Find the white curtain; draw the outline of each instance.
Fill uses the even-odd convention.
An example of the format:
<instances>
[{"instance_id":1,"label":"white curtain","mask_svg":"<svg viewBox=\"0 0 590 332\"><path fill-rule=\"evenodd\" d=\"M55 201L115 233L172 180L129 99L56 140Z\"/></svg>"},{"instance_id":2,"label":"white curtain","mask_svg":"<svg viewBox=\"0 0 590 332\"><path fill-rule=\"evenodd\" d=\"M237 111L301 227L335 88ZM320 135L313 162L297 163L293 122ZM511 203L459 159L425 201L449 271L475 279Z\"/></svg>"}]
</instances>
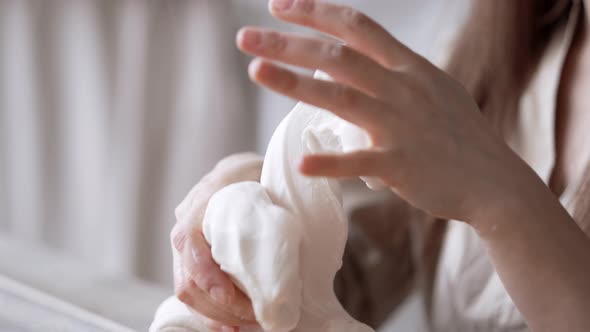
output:
<instances>
[{"instance_id":1,"label":"white curtain","mask_svg":"<svg viewBox=\"0 0 590 332\"><path fill-rule=\"evenodd\" d=\"M295 102L261 90L254 90L246 75L246 60L234 47L235 31L240 24L261 24L293 30L293 25L278 25L266 12L266 0L0 0L0 231L26 242L43 243L54 249L92 262L106 273L134 275L170 284L171 269L168 233L174 221L173 208L195 182L222 157L233 152L256 149L262 152L274 128ZM416 50L432 57L440 56L434 51L442 31L452 31L469 0L377 0L373 1L343 0L339 1L362 9Z\"/></svg>"},{"instance_id":2,"label":"white curtain","mask_svg":"<svg viewBox=\"0 0 590 332\"><path fill-rule=\"evenodd\" d=\"M220 158L230 153L255 148L255 115L245 74L245 64L234 46L235 22L229 1L210 0L180 1L0 0L0 229L24 241L43 242L54 248L93 262L107 273L136 274L149 279L165 281L170 279L170 255L167 235L174 221L173 211L176 204L197 180Z\"/></svg>"}]
</instances>

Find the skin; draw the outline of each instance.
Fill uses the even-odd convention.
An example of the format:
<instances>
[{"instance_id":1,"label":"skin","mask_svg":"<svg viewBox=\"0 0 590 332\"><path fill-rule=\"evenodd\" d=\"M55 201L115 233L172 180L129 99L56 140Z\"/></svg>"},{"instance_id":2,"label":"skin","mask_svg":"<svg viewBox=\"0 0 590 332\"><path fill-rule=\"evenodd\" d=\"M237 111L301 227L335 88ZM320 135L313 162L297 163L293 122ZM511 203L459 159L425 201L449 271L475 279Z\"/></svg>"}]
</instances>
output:
<instances>
[{"instance_id":1,"label":"skin","mask_svg":"<svg viewBox=\"0 0 590 332\"><path fill-rule=\"evenodd\" d=\"M492 132L473 100L460 85L427 61L404 46L368 17L349 8L311 0L270 2L271 13L279 19L311 28L343 40L346 46L333 40L313 38L249 27L241 30L237 39L238 47L245 52L256 56L249 69L251 80L284 95L321 107L365 129L372 139L373 146L368 150L342 155L308 155L301 161L300 171L309 176L347 177L370 176L380 177L399 195L413 205L435 216L465 221L478 232L508 292L533 331L590 331L590 317L586 314L590 304L590 242L541 179ZM192 248L201 259L195 261L190 254L181 255L186 279L194 280L194 288L181 281L176 293L188 305L207 317L216 328L230 330L252 323L251 307L214 262L199 229L178 226L172 237L177 252ZM579 131L590 127L588 120L582 128L573 119L579 119L585 106L577 77L565 70L559 99L572 101L558 104L557 146L571 145L582 137ZM206 182L193 196L197 210L204 211L209 197L223 186L241 179L239 168L213 171ZM559 152L554 177L567 184L576 170L561 166L579 155L562 148ZM334 82L318 81L278 66L275 62L325 71L334 78ZM581 66L583 57L569 57L566 66ZM194 243L179 245L178 238L191 239ZM575 46L586 50L589 43L577 41Z\"/></svg>"}]
</instances>

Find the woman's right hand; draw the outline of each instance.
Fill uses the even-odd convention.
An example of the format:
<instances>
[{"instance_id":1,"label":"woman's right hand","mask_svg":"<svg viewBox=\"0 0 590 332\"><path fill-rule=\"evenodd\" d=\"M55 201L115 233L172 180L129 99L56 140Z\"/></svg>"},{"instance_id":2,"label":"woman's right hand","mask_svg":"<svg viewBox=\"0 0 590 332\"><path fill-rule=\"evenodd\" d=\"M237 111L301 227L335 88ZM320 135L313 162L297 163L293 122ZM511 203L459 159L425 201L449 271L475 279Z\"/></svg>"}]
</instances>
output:
<instances>
[{"instance_id":1,"label":"woman's right hand","mask_svg":"<svg viewBox=\"0 0 590 332\"><path fill-rule=\"evenodd\" d=\"M187 305L210 328L217 331L235 331L237 326L247 326L256 324L250 300L243 292L234 285L228 275L224 273L213 259L210 248L202 232L201 227L209 199L218 191L224 187L237 182L246 181L259 181L262 167L262 158L252 153L243 153L230 156L220 161L211 172L204 177L190 192L176 210L176 223L171 233L172 248L174 259L174 274L175 292L178 299Z\"/></svg>"}]
</instances>

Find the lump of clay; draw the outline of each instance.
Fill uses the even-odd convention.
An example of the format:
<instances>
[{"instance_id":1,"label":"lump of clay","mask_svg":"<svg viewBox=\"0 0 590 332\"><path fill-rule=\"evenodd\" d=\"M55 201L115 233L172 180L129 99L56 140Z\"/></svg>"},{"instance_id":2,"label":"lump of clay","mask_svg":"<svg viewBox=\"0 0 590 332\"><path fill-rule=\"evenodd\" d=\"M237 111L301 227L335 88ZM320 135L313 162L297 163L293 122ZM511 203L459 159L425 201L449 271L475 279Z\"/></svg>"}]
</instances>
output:
<instances>
[{"instance_id":1,"label":"lump of clay","mask_svg":"<svg viewBox=\"0 0 590 332\"><path fill-rule=\"evenodd\" d=\"M225 272L232 276L236 285L249 295L252 301L254 311L258 320L265 331L291 331L297 326L300 316L302 285L300 274L299 256L302 235L301 224L289 211L274 204L262 186L255 182L242 182L225 187L211 198L203 224L203 231L207 240L211 245L213 257Z\"/></svg>"},{"instance_id":2,"label":"lump of clay","mask_svg":"<svg viewBox=\"0 0 590 332\"><path fill-rule=\"evenodd\" d=\"M220 266L251 299L257 321L265 331L279 332L295 331L299 332L326 331L369 332L374 330L349 316L338 301L333 289L335 274L341 267L348 230L348 223L342 205L342 195L337 181L319 177L304 177L296 168L302 156L311 153L339 153L369 147L369 138L363 130L325 111L300 102L277 128L269 144L266 154L260 183L246 182L231 185L221 190L213 196L209 203L202 226L206 239L211 245L213 257ZM373 188L381 187L381 182L374 179L363 179ZM162 323L166 320L156 315L159 326L172 327Z\"/></svg>"},{"instance_id":3,"label":"lump of clay","mask_svg":"<svg viewBox=\"0 0 590 332\"><path fill-rule=\"evenodd\" d=\"M343 211L339 186L336 181L323 178L305 177L297 171L296 166L302 156L311 153L343 152L342 135L353 134L362 138L355 127L325 111L301 103L283 121L273 135L266 154L260 184L251 182L235 184L225 188L214 195L208 206L203 225L204 233L212 248L213 257L251 299L257 319L265 331L372 331L369 327L354 320L347 314L338 301L333 290L333 284L336 273L341 267L348 229L347 219Z\"/></svg>"}]
</instances>

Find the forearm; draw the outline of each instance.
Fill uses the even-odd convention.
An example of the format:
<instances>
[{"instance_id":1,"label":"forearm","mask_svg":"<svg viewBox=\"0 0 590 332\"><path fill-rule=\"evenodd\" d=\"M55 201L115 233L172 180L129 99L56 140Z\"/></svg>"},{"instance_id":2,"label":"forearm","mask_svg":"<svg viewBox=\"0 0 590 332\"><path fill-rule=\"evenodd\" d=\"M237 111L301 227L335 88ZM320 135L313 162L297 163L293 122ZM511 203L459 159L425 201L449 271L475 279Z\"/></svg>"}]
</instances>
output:
<instances>
[{"instance_id":1,"label":"forearm","mask_svg":"<svg viewBox=\"0 0 590 332\"><path fill-rule=\"evenodd\" d=\"M590 317L588 313L590 309L590 241L572 219L560 203L536 176L517 196L509 198L503 208L487 212L479 216L471 222L482 237L491 258L504 284L516 305L533 331L590 331Z\"/></svg>"}]
</instances>

